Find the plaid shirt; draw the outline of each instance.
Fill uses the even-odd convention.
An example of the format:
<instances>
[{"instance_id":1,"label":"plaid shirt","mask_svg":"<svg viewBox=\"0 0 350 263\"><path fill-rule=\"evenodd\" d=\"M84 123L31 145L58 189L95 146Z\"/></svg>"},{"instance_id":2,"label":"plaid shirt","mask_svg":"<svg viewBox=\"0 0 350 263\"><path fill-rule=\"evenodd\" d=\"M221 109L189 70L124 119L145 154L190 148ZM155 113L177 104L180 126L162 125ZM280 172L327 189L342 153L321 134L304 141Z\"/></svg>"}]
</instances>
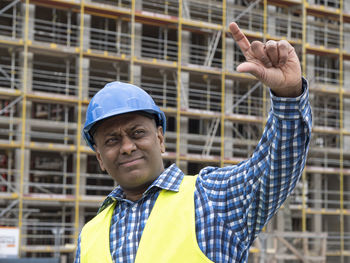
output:
<instances>
[{"instance_id":1,"label":"plaid shirt","mask_svg":"<svg viewBox=\"0 0 350 263\"><path fill-rule=\"evenodd\" d=\"M247 262L249 248L263 227L285 200L296 184L302 173L305 163L311 135L311 110L308 100L307 81L303 80L304 93L299 98L281 98L271 95L272 101L272 108L262 137L254 153L251 158L237 165L220 168L216 167L206 167L199 172L194 195L195 203L195 216L197 241L200 248L208 258L215 262ZM133 202L124 198L123 190L119 187L112 191L101 206L100 211L113 202L118 201L112 217L110 232L110 251L114 262L134 262L141 236L146 223L161 189L177 191L184 175L174 163L158 177L137 202ZM80 263L80 238L79 236L76 258L76 263Z\"/></svg>"}]
</instances>

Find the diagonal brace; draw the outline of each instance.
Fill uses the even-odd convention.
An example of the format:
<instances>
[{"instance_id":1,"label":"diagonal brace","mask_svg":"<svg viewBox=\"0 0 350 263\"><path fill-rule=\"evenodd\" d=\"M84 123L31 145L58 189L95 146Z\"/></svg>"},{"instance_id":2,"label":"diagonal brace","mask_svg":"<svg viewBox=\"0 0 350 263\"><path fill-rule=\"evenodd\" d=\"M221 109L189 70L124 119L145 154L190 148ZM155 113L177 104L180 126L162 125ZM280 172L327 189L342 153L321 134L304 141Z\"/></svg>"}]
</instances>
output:
<instances>
[{"instance_id":1,"label":"diagonal brace","mask_svg":"<svg viewBox=\"0 0 350 263\"><path fill-rule=\"evenodd\" d=\"M0 16L2 14L15 5L19 2L20 2L20 0L16 0L14 1L8 5L4 7L4 8L0 10Z\"/></svg>"}]
</instances>

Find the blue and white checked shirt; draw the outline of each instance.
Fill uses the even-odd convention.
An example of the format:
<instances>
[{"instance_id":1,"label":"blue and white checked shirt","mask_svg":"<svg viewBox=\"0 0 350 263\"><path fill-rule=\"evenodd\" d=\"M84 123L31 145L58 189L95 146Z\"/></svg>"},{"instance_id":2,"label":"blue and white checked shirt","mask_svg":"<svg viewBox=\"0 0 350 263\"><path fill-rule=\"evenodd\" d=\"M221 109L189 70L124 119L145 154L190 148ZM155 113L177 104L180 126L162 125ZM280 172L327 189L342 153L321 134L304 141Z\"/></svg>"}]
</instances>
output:
<instances>
[{"instance_id":1,"label":"blue and white checked shirt","mask_svg":"<svg viewBox=\"0 0 350 263\"><path fill-rule=\"evenodd\" d=\"M299 98L281 98L271 95L272 101L272 108L262 137L254 153L251 158L237 165L222 168L214 167L206 167L199 172L195 190L195 216L197 241L200 248L208 258L215 262L247 262L249 248L258 234L267 222L275 213L295 186L302 173L305 164L311 133L311 110L308 100L308 93L307 82L303 78L303 86L304 92ZM143 230L160 191L162 189L177 191L184 175L182 171L174 164L160 175L137 202L133 202L124 198L123 191L119 186L111 192L102 205L101 210L117 199L118 203L113 214L110 231L110 251L114 262L130 263L134 261ZM75 263L80 263L80 237L79 237Z\"/></svg>"}]
</instances>

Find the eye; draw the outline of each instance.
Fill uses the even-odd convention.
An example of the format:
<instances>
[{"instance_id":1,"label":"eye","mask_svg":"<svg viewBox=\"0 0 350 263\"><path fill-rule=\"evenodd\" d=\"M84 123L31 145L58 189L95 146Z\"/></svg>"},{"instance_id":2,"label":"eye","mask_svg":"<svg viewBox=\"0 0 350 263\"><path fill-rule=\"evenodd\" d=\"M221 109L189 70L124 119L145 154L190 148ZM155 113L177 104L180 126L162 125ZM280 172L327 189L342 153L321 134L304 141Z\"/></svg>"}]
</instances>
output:
<instances>
[{"instance_id":1,"label":"eye","mask_svg":"<svg viewBox=\"0 0 350 263\"><path fill-rule=\"evenodd\" d=\"M141 129L138 129L133 132L133 137L136 138L140 138L145 134L145 130Z\"/></svg>"},{"instance_id":2,"label":"eye","mask_svg":"<svg viewBox=\"0 0 350 263\"><path fill-rule=\"evenodd\" d=\"M106 139L105 144L106 145L108 145L116 143L118 140L117 138L113 137Z\"/></svg>"}]
</instances>

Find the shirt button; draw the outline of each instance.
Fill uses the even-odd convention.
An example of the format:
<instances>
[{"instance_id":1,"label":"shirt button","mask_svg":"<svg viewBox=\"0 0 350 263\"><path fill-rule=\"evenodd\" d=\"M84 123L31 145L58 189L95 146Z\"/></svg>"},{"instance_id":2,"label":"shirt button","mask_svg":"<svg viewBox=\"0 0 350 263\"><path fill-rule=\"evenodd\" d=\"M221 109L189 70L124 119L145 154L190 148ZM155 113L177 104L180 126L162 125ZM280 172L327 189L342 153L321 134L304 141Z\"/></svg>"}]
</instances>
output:
<instances>
[{"instance_id":1,"label":"shirt button","mask_svg":"<svg viewBox=\"0 0 350 263\"><path fill-rule=\"evenodd\" d=\"M132 211L135 212L136 210L136 206L134 206L133 208L132 206Z\"/></svg>"},{"instance_id":2,"label":"shirt button","mask_svg":"<svg viewBox=\"0 0 350 263\"><path fill-rule=\"evenodd\" d=\"M129 240L133 239L132 238L132 234L129 234L128 237Z\"/></svg>"}]
</instances>

